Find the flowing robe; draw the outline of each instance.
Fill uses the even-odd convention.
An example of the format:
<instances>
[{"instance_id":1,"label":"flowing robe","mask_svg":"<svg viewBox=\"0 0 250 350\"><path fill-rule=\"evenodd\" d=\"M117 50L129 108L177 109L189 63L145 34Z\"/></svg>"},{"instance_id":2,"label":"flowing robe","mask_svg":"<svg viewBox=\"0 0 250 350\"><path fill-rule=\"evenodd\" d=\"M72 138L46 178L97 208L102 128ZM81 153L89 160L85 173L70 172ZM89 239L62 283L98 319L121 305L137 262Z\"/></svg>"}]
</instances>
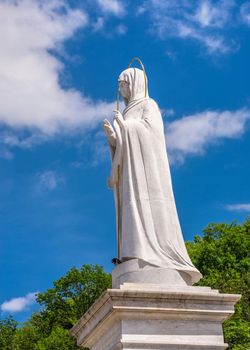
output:
<instances>
[{"instance_id":1,"label":"flowing robe","mask_svg":"<svg viewBox=\"0 0 250 350\"><path fill-rule=\"evenodd\" d=\"M176 208L166 148L163 123L160 111L157 104L153 99L146 97L134 101L124 110L122 126L115 121L114 126L116 137L116 146L112 148L113 157L111 174L111 178L118 188L119 195L116 199L116 209L119 213L121 229L120 252L121 261L137 258L153 265L187 272L192 277L192 281L196 282L201 278L201 274L193 265L188 255L183 238ZM120 174L118 182L118 168ZM117 200L119 196L119 204Z\"/></svg>"},{"instance_id":2,"label":"flowing robe","mask_svg":"<svg viewBox=\"0 0 250 350\"><path fill-rule=\"evenodd\" d=\"M160 110L153 99L144 99L128 111L124 116L124 122L120 132L117 124L115 128L119 140L116 149L118 159L114 159L113 173L117 172L117 166L120 166L119 190L120 194L121 236L120 249L121 259L138 258L154 265L189 272L194 278L200 279L200 273L193 265L187 253L180 226L173 193L169 166L167 157L163 125Z\"/></svg>"}]
</instances>

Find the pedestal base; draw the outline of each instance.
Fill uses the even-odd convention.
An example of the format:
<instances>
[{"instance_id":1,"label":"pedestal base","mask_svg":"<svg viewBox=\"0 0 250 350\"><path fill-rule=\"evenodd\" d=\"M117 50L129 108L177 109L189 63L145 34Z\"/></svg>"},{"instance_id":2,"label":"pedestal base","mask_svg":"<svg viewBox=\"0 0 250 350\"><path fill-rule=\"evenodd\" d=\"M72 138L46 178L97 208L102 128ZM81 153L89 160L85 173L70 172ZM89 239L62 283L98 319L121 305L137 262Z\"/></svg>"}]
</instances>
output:
<instances>
[{"instance_id":1,"label":"pedestal base","mask_svg":"<svg viewBox=\"0 0 250 350\"><path fill-rule=\"evenodd\" d=\"M77 344L82 347L87 347L93 350L137 350L141 349L148 350L156 349L167 350L191 350L195 349L218 350L227 348L223 338L222 324L234 311L234 305L239 299L240 295L219 294L216 290L206 287L178 286L169 286L165 289L162 285L125 283L118 289L110 289L105 292L71 330L71 334L77 338Z\"/></svg>"},{"instance_id":2,"label":"pedestal base","mask_svg":"<svg viewBox=\"0 0 250 350\"><path fill-rule=\"evenodd\" d=\"M167 286L171 284L172 285L184 286L191 285L196 282L201 278L201 274L196 272L192 273L185 271L180 271L168 268L161 268L150 264L143 261L139 259L132 259L116 266L116 267L112 272L112 288L120 288L120 284L121 285L125 283L147 284L154 284Z\"/></svg>"}]
</instances>

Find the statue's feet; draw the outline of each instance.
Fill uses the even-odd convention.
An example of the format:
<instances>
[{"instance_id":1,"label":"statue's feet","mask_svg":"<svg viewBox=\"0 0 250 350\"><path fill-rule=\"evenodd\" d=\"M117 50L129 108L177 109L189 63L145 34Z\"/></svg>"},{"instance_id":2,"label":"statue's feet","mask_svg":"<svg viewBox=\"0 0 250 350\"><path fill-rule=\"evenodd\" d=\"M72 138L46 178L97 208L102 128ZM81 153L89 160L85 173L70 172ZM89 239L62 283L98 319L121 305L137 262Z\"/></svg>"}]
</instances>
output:
<instances>
[{"instance_id":1,"label":"statue's feet","mask_svg":"<svg viewBox=\"0 0 250 350\"><path fill-rule=\"evenodd\" d=\"M120 264L123 262L117 258L113 258L112 261L113 264L116 265Z\"/></svg>"}]
</instances>

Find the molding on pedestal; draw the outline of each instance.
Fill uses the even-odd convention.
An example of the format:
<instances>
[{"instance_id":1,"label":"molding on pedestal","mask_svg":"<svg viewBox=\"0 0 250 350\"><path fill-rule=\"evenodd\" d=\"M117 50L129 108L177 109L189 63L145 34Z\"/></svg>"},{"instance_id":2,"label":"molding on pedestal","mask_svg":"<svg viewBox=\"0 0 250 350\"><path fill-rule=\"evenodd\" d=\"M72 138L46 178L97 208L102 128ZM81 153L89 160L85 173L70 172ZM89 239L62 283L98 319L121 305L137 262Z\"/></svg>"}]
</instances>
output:
<instances>
[{"instance_id":1,"label":"molding on pedestal","mask_svg":"<svg viewBox=\"0 0 250 350\"><path fill-rule=\"evenodd\" d=\"M174 286L163 287L158 285L125 283L118 289L108 289L81 318L71 330L71 334L77 338L77 345L84 347L88 347L92 350L113 350L126 349L135 350L140 349L149 350L153 349L176 350L202 349L207 350L226 349L227 345L223 341L222 323L234 313L234 304L240 299L240 295L222 294L208 287Z\"/></svg>"}]
</instances>

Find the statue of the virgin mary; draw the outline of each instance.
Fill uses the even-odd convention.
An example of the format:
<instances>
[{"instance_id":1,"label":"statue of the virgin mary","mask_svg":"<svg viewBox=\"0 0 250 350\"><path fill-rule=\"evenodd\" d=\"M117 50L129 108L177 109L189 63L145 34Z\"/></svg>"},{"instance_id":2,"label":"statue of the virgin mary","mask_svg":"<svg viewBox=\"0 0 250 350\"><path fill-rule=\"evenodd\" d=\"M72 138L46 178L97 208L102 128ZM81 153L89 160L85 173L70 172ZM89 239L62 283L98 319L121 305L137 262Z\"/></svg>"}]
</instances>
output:
<instances>
[{"instance_id":1,"label":"statue of the virgin mary","mask_svg":"<svg viewBox=\"0 0 250 350\"><path fill-rule=\"evenodd\" d=\"M158 105L148 94L146 72L137 68L128 68L121 73L118 80L120 91L124 99L125 107L123 114L116 110L113 125L106 119L103 124L111 150L112 158L112 165L111 174L108 182L110 187L115 191L118 233L118 262L123 262L132 259L139 259L154 266L177 270L190 274L194 283L202 276L192 263L188 255L183 238L176 208L165 142L163 122Z\"/></svg>"}]
</instances>

